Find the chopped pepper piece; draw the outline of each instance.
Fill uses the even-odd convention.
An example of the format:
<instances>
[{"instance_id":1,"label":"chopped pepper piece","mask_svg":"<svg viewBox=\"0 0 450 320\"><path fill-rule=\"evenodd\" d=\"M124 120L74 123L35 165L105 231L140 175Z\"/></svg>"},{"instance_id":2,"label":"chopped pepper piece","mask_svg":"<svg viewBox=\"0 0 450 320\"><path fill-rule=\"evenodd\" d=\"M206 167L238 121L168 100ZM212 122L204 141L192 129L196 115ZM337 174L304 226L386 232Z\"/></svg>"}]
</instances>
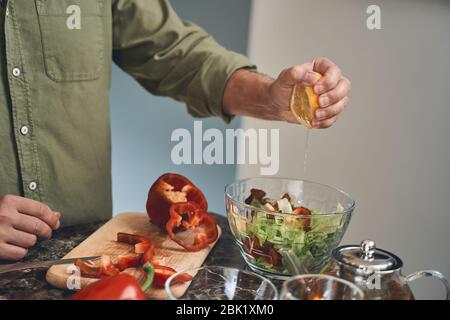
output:
<instances>
[{"instance_id":1,"label":"chopped pepper piece","mask_svg":"<svg viewBox=\"0 0 450 320\"><path fill-rule=\"evenodd\" d=\"M100 268L102 276L112 276L116 275L120 273L119 269L115 267L115 266L112 262L111 257L108 255L102 255L101 258L101 266Z\"/></svg>"},{"instance_id":2,"label":"chopped pepper piece","mask_svg":"<svg viewBox=\"0 0 450 320\"><path fill-rule=\"evenodd\" d=\"M176 270L170 267L154 264L154 268L155 274L154 279L152 285L153 286L157 288L164 288L165 284L170 276L171 276L177 272ZM192 276L186 273L182 273L172 280L171 284L181 283L190 281L192 280Z\"/></svg>"},{"instance_id":3,"label":"chopped pepper piece","mask_svg":"<svg viewBox=\"0 0 450 320\"><path fill-rule=\"evenodd\" d=\"M90 278L98 278L102 277L100 264L92 261L87 261L79 259L77 259L74 264L74 265L78 267L82 276Z\"/></svg>"},{"instance_id":4,"label":"chopped pepper piece","mask_svg":"<svg viewBox=\"0 0 450 320\"><path fill-rule=\"evenodd\" d=\"M266 263L271 265L276 268L281 267L282 257L275 249L272 244L266 241L261 245L259 239L254 236L249 238L245 238L243 241L244 246L249 254L255 258L264 260Z\"/></svg>"},{"instance_id":5,"label":"chopped pepper piece","mask_svg":"<svg viewBox=\"0 0 450 320\"><path fill-rule=\"evenodd\" d=\"M311 215L311 211L308 208L304 207L298 207L294 209L292 213L298 215ZM311 219L307 217L301 219L301 223L305 231L309 231L310 229Z\"/></svg>"},{"instance_id":6,"label":"chopped pepper piece","mask_svg":"<svg viewBox=\"0 0 450 320\"><path fill-rule=\"evenodd\" d=\"M245 199L245 203L249 205L252 205L253 201L257 200L261 204L263 204L267 202L265 198L264 198L266 194L267 193L259 189L252 188L250 191L250 196Z\"/></svg>"},{"instance_id":7,"label":"chopped pepper piece","mask_svg":"<svg viewBox=\"0 0 450 320\"><path fill-rule=\"evenodd\" d=\"M80 259L76 260L74 264L78 267L82 276L92 278L108 277L109 276L117 275L120 271L112 262L110 256L106 255L102 255L100 259L96 261L88 261Z\"/></svg>"},{"instance_id":8,"label":"chopped pepper piece","mask_svg":"<svg viewBox=\"0 0 450 320\"><path fill-rule=\"evenodd\" d=\"M80 270L80 274L85 277L96 278L115 275L124 270L131 267L135 267L148 262L152 262L154 255L154 245L149 239L143 236L119 232L117 235L117 240L118 242L130 244L135 246L135 253L124 255L120 255L112 260L111 256L103 255L99 261L88 261L78 260L74 263Z\"/></svg>"},{"instance_id":9,"label":"chopped pepper piece","mask_svg":"<svg viewBox=\"0 0 450 320\"><path fill-rule=\"evenodd\" d=\"M203 210L207 211L208 206L206 198L200 190L192 182L182 175L171 173L166 173L157 179L151 187L148 194L148 199L146 205L147 212L152 223L162 228L164 228L170 217L170 206L175 203L186 202L196 202Z\"/></svg>"},{"instance_id":10,"label":"chopped pepper piece","mask_svg":"<svg viewBox=\"0 0 450 320\"><path fill-rule=\"evenodd\" d=\"M121 255L117 256L116 262L114 263L115 267L121 271L125 270L125 269L138 266L141 260L142 256L141 254L128 254L126 255Z\"/></svg>"},{"instance_id":11,"label":"chopped pepper piece","mask_svg":"<svg viewBox=\"0 0 450 320\"><path fill-rule=\"evenodd\" d=\"M144 236L125 233L119 232L117 235L117 240L118 242L130 244L135 246L135 253L139 254L143 254L142 259L142 263L151 262L154 256L154 244L149 239Z\"/></svg>"},{"instance_id":12,"label":"chopped pepper piece","mask_svg":"<svg viewBox=\"0 0 450 320\"><path fill-rule=\"evenodd\" d=\"M292 212L293 214L302 215L310 215L311 213L311 212L308 208L304 207L296 207L298 208L294 208L293 212Z\"/></svg>"},{"instance_id":13,"label":"chopped pepper piece","mask_svg":"<svg viewBox=\"0 0 450 320\"><path fill-rule=\"evenodd\" d=\"M218 235L217 224L215 218L202 208L196 202L188 202L184 203L177 203L170 206L170 220L167 222L166 227L167 232L170 238L188 251L198 251L206 247L217 239Z\"/></svg>"},{"instance_id":14,"label":"chopped pepper piece","mask_svg":"<svg viewBox=\"0 0 450 320\"><path fill-rule=\"evenodd\" d=\"M100 259L96 261L88 261L79 259L75 261L75 265L80 269L80 273L83 277L92 278L97 278L113 276L119 273L120 271L112 262L110 256L106 255L102 255Z\"/></svg>"}]
</instances>

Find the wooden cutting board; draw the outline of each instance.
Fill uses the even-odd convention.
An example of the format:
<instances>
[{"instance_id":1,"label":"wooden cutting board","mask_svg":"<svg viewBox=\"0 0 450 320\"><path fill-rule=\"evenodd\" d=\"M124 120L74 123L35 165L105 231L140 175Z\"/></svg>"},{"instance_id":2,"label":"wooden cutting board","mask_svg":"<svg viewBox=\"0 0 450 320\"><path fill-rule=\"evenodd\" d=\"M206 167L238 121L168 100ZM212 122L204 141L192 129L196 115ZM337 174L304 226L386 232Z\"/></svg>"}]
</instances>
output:
<instances>
[{"instance_id":1,"label":"wooden cutting board","mask_svg":"<svg viewBox=\"0 0 450 320\"><path fill-rule=\"evenodd\" d=\"M148 237L155 245L155 259L159 264L169 266L178 271L201 266L215 244L215 242L199 252L188 252L173 241L168 238L167 234L163 232L157 227L151 224L146 213L134 212L125 212L114 217L67 254L64 258L68 258L94 256L105 254L110 255L119 255L134 252L134 246L116 242L116 236L118 232L123 232L144 235ZM50 268L46 274L46 278L49 283L56 287L67 290L68 289L67 282L68 278L72 276L71 265L55 265ZM158 289L150 288L147 293L151 299L168 299L164 289ZM130 268L123 272L132 273L141 284L145 277L144 272L138 269ZM81 277L80 282L82 288L98 279L94 279ZM186 290L187 286L177 286L178 290ZM219 237L222 234L219 225Z\"/></svg>"}]
</instances>

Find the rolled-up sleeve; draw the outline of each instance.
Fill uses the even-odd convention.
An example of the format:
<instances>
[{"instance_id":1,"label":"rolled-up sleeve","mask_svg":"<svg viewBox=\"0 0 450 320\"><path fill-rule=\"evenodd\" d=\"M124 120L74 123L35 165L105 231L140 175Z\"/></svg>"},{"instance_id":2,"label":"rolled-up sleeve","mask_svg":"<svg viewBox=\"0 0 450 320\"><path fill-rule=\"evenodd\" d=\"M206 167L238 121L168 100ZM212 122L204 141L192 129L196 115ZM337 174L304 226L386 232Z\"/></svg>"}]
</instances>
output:
<instances>
[{"instance_id":1,"label":"rolled-up sleeve","mask_svg":"<svg viewBox=\"0 0 450 320\"><path fill-rule=\"evenodd\" d=\"M222 100L227 81L234 71L241 68L256 68L248 58L240 54L227 50L218 44L211 36L198 26L192 23L183 21L176 14L168 1L162 0L114 0L112 8L113 22L113 59L118 66L133 77L146 89L153 94L171 97L186 104L191 115L197 117L218 116L228 122L232 119L222 111Z\"/></svg>"}]
</instances>

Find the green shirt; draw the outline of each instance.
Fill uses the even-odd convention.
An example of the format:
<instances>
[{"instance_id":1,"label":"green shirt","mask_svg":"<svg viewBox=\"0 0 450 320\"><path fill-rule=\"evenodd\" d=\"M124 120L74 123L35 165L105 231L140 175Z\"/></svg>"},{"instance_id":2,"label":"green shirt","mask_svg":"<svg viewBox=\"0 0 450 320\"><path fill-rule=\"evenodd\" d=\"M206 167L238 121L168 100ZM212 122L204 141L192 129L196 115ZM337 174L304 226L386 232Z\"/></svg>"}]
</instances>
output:
<instances>
[{"instance_id":1,"label":"green shirt","mask_svg":"<svg viewBox=\"0 0 450 320\"><path fill-rule=\"evenodd\" d=\"M0 60L0 194L15 194L41 201L63 214L62 223L66 225L112 217L111 182L111 151L108 91L110 87L112 61L133 77L152 94L167 96L186 103L190 114L197 117L218 116L227 121L231 120L222 112L221 102L227 79L238 68L253 67L248 58L220 47L210 35L192 23L181 21L167 1L147 0L8 0L3 0L0 17Z\"/></svg>"}]
</instances>

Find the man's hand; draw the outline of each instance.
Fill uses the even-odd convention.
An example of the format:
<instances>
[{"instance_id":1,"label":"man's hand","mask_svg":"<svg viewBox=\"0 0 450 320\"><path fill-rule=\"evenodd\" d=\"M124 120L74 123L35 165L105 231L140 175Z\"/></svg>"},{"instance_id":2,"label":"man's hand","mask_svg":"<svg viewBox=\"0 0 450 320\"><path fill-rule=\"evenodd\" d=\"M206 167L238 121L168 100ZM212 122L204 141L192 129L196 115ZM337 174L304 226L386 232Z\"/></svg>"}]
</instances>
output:
<instances>
[{"instance_id":1,"label":"man's hand","mask_svg":"<svg viewBox=\"0 0 450 320\"><path fill-rule=\"evenodd\" d=\"M13 260L18 260L26 256L28 249L34 245L38 239L50 239L53 230L59 229L61 213L52 211L47 205L37 201L17 196L10 195L0 196L0 259Z\"/></svg>"},{"instance_id":2,"label":"man's hand","mask_svg":"<svg viewBox=\"0 0 450 320\"><path fill-rule=\"evenodd\" d=\"M351 87L350 81L342 75L339 68L327 58L319 58L311 62L289 68L281 72L277 79L273 80L266 76L246 70L238 70L230 77L225 92L223 102L225 114L249 116L262 119L283 121L298 123L290 109L290 98L294 84L311 85L319 96L319 108L316 112L313 124L314 128L328 128L336 122L338 116L348 104L348 93ZM324 75L319 81L313 72L317 72Z\"/></svg>"},{"instance_id":3,"label":"man's hand","mask_svg":"<svg viewBox=\"0 0 450 320\"><path fill-rule=\"evenodd\" d=\"M328 128L336 122L338 116L348 104L348 93L351 87L350 81L342 75L340 69L332 62L326 58L318 58L312 62L286 69L279 76L272 84L270 88L270 98L272 99L274 108L280 110L282 119L289 122L298 123L290 111L289 105L292 89L295 84L309 85L313 86L314 91L319 97L319 104L320 108L316 111L315 118L312 125L317 128ZM324 75L319 81L313 72L317 72Z\"/></svg>"}]
</instances>

